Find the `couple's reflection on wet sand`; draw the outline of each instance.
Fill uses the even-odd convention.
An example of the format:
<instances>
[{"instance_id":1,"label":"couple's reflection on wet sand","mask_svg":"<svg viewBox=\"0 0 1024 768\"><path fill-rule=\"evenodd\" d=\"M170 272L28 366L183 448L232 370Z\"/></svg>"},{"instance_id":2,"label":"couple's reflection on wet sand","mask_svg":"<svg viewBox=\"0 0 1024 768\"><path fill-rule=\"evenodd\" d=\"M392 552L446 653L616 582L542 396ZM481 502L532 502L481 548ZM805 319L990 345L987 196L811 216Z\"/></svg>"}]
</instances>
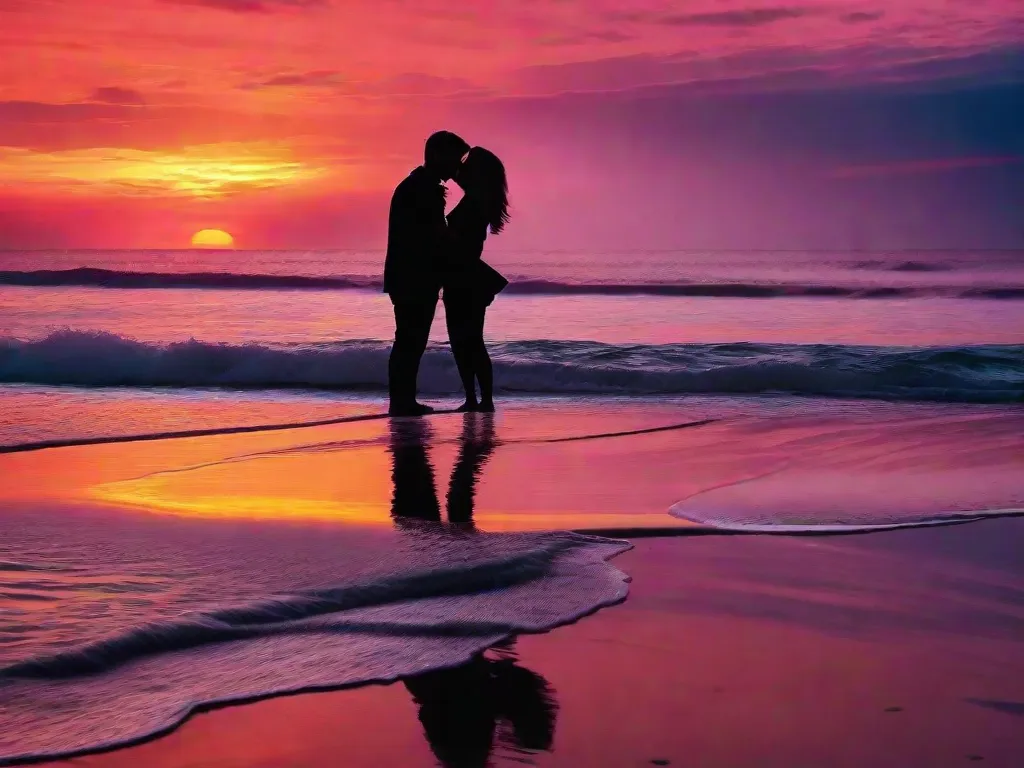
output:
<instances>
[{"instance_id":1,"label":"couple's reflection on wet sand","mask_svg":"<svg viewBox=\"0 0 1024 768\"><path fill-rule=\"evenodd\" d=\"M410 521L442 522L442 516L437 494L435 474L428 453L428 446L433 434L426 419L412 419L392 419L390 423L389 453L391 457L393 490L391 512L396 525L403 526ZM447 523L472 531L476 485L484 466L493 452L496 444L493 414L469 413L463 415L463 424L459 442L459 453L452 472L446 497Z\"/></svg>"},{"instance_id":2,"label":"couple's reflection on wet sand","mask_svg":"<svg viewBox=\"0 0 1024 768\"><path fill-rule=\"evenodd\" d=\"M473 657L470 662L451 669L431 672L403 681L418 708L418 716L431 749L438 761L447 768L481 768L487 765L495 745L519 755L552 750L557 706L553 690L543 677L517 664L510 646Z\"/></svg>"},{"instance_id":3,"label":"couple's reflection on wet sand","mask_svg":"<svg viewBox=\"0 0 1024 768\"><path fill-rule=\"evenodd\" d=\"M487 765L495 745L519 754L551 750L557 711L553 690L543 677L517 664L511 641L478 655L466 663L450 669L429 672L403 681L418 708L418 716L431 750L445 768L482 768ZM397 527L407 528L425 524L442 524L442 515L437 493L435 474L428 452L432 432L426 419L391 419L389 449L391 458L393 491L391 513ZM477 481L496 446L493 414L464 413L458 455L451 474L446 499L447 527L455 534L472 532Z\"/></svg>"}]
</instances>

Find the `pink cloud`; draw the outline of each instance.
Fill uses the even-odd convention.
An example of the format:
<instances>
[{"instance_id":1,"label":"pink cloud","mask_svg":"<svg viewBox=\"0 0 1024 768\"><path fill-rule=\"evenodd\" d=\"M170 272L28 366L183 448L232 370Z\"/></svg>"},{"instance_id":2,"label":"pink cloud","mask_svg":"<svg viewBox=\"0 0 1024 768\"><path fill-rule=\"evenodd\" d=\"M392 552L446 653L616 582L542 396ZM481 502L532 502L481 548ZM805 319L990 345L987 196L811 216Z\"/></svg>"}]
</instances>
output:
<instances>
[{"instance_id":1,"label":"pink cloud","mask_svg":"<svg viewBox=\"0 0 1024 768\"><path fill-rule=\"evenodd\" d=\"M761 7L739 8L731 10L681 14L668 14L657 19L659 23L676 26L736 27L741 28L762 26L786 20L799 18L814 14L816 9L806 6L782 6L778 7Z\"/></svg>"},{"instance_id":2,"label":"pink cloud","mask_svg":"<svg viewBox=\"0 0 1024 768\"><path fill-rule=\"evenodd\" d=\"M284 10L309 8L328 5L329 0L161 0L162 2L172 4L198 6L239 13L268 13Z\"/></svg>"},{"instance_id":3,"label":"pink cloud","mask_svg":"<svg viewBox=\"0 0 1024 768\"><path fill-rule=\"evenodd\" d=\"M134 89L114 86L103 86L95 89L89 97L89 101L118 105L143 105L145 100L140 92Z\"/></svg>"}]
</instances>

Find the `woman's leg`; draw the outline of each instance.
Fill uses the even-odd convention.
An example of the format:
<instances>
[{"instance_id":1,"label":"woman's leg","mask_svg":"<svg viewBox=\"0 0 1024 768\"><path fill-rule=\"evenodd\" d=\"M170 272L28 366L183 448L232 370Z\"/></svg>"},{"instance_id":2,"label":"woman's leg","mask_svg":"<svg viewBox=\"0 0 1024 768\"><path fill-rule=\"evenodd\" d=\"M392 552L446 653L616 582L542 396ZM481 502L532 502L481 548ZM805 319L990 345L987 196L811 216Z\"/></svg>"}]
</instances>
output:
<instances>
[{"instance_id":1,"label":"woman's leg","mask_svg":"<svg viewBox=\"0 0 1024 768\"><path fill-rule=\"evenodd\" d=\"M468 308L465 304L455 301L449 302L445 301L446 322L450 344L466 397L465 403L459 409L466 410L477 405L477 400L474 379L473 350L470 342L472 337L469 325L471 320Z\"/></svg>"},{"instance_id":2,"label":"woman's leg","mask_svg":"<svg viewBox=\"0 0 1024 768\"><path fill-rule=\"evenodd\" d=\"M494 411L493 396L493 374L492 363L483 337L485 321L486 306L482 305L474 308L473 327L474 335L473 342L473 366L476 377L479 382L481 395L480 410Z\"/></svg>"}]
</instances>

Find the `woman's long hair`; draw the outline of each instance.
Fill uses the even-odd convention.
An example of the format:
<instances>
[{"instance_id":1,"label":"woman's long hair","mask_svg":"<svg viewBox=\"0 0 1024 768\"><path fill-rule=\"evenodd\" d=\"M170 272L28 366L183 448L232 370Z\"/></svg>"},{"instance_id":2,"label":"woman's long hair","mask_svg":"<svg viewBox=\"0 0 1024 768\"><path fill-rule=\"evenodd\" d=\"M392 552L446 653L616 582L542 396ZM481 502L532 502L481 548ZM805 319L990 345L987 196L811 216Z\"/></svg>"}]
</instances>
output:
<instances>
[{"instance_id":1,"label":"woman's long hair","mask_svg":"<svg viewBox=\"0 0 1024 768\"><path fill-rule=\"evenodd\" d=\"M465 190L479 199L492 234L497 234L501 232L510 219L506 171L503 164L497 156L482 147L472 147L460 173L465 180Z\"/></svg>"}]
</instances>

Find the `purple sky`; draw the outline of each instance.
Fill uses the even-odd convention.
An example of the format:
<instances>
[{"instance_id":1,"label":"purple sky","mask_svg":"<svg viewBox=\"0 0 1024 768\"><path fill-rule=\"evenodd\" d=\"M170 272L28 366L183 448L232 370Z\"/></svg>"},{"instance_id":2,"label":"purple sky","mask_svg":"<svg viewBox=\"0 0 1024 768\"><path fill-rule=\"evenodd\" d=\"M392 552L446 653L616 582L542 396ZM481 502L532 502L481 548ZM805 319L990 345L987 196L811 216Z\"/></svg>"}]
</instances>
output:
<instances>
[{"instance_id":1,"label":"purple sky","mask_svg":"<svg viewBox=\"0 0 1024 768\"><path fill-rule=\"evenodd\" d=\"M544 0L457 5L446 2L291 0L13 0L0 10L0 248L84 247L183 247L199 228L231 231L241 248L375 247L382 244L389 191L420 158L423 138L435 128L451 128L500 154L509 168L514 221L495 246L509 248L779 248L1024 247L1024 2L1004 0L936 4L933 0L815 0L785 5L757 0L638 1L623 12L623 3Z\"/></svg>"}]
</instances>

